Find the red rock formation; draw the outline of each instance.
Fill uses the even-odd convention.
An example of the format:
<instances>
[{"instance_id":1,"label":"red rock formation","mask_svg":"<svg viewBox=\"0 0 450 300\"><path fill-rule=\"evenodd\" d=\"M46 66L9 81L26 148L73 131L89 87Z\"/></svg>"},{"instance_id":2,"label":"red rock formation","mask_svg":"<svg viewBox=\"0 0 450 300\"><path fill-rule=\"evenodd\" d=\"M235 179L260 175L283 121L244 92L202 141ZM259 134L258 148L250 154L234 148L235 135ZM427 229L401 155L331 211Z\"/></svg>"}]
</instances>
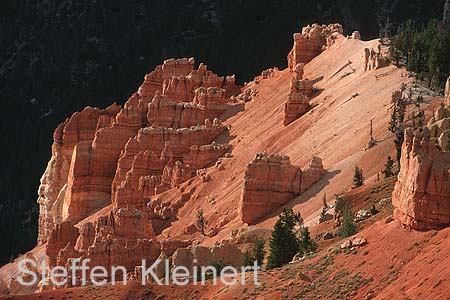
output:
<instances>
[{"instance_id":1,"label":"red rock formation","mask_svg":"<svg viewBox=\"0 0 450 300\"><path fill-rule=\"evenodd\" d=\"M52 147L52 157L47 166L47 168L41 179L41 183L38 193L39 196L38 201L40 209L38 244L46 243L54 224L60 222L62 218L61 212L72 155L75 145L81 142L89 142L93 140L97 129L105 126L114 115L118 112L119 107L114 104L104 110L88 107L82 111L74 113L71 118L67 119L64 123L60 124L53 134L54 141Z\"/></svg>"},{"instance_id":2,"label":"red rock formation","mask_svg":"<svg viewBox=\"0 0 450 300\"><path fill-rule=\"evenodd\" d=\"M303 79L303 63L296 65L290 88L290 92L288 96L288 99L285 105L285 115L283 124L286 126L297 119L308 111L310 107L309 101L309 97L312 93L313 87L313 83L307 79Z\"/></svg>"},{"instance_id":3,"label":"red rock formation","mask_svg":"<svg viewBox=\"0 0 450 300\"><path fill-rule=\"evenodd\" d=\"M73 223L69 221L66 221L56 225L52 230L48 242L46 246L46 253L48 261L48 266L52 267L57 265L57 261L60 250L66 247L69 243L75 245L77 239L79 234L79 232L77 228L73 226Z\"/></svg>"},{"instance_id":4,"label":"red rock formation","mask_svg":"<svg viewBox=\"0 0 450 300\"><path fill-rule=\"evenodd\" d=\"M220 77L210 71L202 64L194 71L194 59L166 60L146 77L137 94L131 96L122 109L115 104L104 110L89 108L75 114L57 128L54 135L53 156L42 179L39 194L40 212L39 243L48 242L46 253L50 266L70 264L72 258L90 258L92 266L124 265L131 272L144 258L154 261L160 254L160 245L152 240L176 215L177 211L189 198L190 193L184 193L181 198L173 203L162 203L151 197L177 186L195 175L196 170L212 164L229 149L228 145L215 144L214 140L227 128L216 118L235 102L227 97L235 92L234 77ZM81 220L104 208L105 209L87 220ZM168 247L167 251L172 253L176 250ZM112 204L112 210L105 207Z\"/></svg>"},{"instance_id":5,"label":"red rock formation","mask_svg":"<svg viewBox=\"0 0 450 300\"><path fill-rule=\"evenodd\" d=\"M166 173L172 171L166 168L166 164L170 162L183 161L183 157L190 152L191 146L196 145L204 145L208 144L227 128L216 118L212 124L207 118L205 125L197 126L190 128L175 129L169 128L151 127L140 130L137 136L129 140L117 164L117 170L113 185L113 203L114 207L120 207L124 205L143 205L142 191L138 193L139 178L145 175L161 176L166 169L165 177L166 181L160 180L161 184L167 187L169 175ZM168 151L163 149L170 147L171 157L164 158L164 153ZM136 163L136 159L141 162L143 154L146 158L146 164L140 163ZM191 174L185 174L184 178L189 178ZM147 157L142 152L142 151L147 151ZM160 192L166 190L166 188L162 188ZM149 181L145 180L142 182L146 183ZM161 159L154 159L159 156Z\"/></svg>"},{"instance_id":6,"label":"red rock formation","mask_svg":"<svg viewBox=\"0 0 450 300\"><path fill-rule=\"evenodd\" d=\"M400 173L392 195L392 203L395 208L394 213L394 217L407 227L419 230L434 228L439 228L450 225L450 153L441 151L435 146L436 139L430 138L428 129L425 129L423 133L413 133L410 128L405 131L405 139L402 149Z\"/></svg>"},{"instance_id":7,"label":"red rock formation","mask_svg":"<svg viewBox=\"0 0 450 300\"><path fill-rule=\"evenodd\" d=\"M246 223L253 224L266 215L292 200L318 181L326 172L321 163L321 159L317 157L313 157L311 163L303 173L299 166L291 165L289 156L275 154L269 155L262 153L258 153L252 161L246 166L243 188L241 207L242 220Z\"/></svg>"},{"instance_id":8,"label":"red rock formation","mask_svg":"<svg viewBox=\"0 0 450 300\"><path fill-rule=\"evenodd\" d=\"M322 52L327 47L329 47L337 36L343 33L343 27L339 24L322 25L314 24L310 26L303 27L301 33L294 33L293 37L294 39L294 44L292 49L288 55L288 66L292 71L300 63L307 63Z\"/></svg>"}]
</instances>

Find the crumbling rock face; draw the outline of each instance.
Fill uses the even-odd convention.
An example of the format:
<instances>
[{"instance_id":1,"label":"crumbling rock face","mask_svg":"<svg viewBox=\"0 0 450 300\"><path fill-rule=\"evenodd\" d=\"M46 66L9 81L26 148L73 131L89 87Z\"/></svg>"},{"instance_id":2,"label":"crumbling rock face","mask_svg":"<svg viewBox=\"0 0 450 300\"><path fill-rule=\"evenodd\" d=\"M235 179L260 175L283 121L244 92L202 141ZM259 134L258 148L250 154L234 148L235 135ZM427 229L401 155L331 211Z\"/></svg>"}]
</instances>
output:
<instances>
[{"instance_id":1,"label":"crumbling rock face","mask_svg":"<svg viewBox=\"0 0 450 300\"><path fill-rule=\"evenodd\" d=\"M55 222L60 222L62 217L61 212L71 160L74 147L81 142L88 142L94 139L96 130L106 126L120 109L117 105L114 104L104 110L89 107L80 112L76 112L68 119L57 127L53 135L54 141L52 147L52 156L42 177L38 193L39 197L38 202L40 209L39 224L38 245L46 242Z\"/></svg>"},{"instance_id":2,"label":"crumbling rock face","mask_svg":"<svg viewBox=\"0 0 450 300\"><path fill-rule=\"evenodd\" d=\"M392 199L392 203L395 208L394 213L394 217L407 227L412 229L421 230L433 228L441 228L450 225L450 152L441 151L436 145L436 138L430 138L430 133L427 128L421 133L417 132L415 133L410 129L406 129L401 158L401 167L397 182L394 189Z\"/></svg>"},{"instance_id":3,"label":"crumbling rock face","mask_svg":"<svg viewBox=\"0 0 450 300\"><path fill-rule=\"evenodd\" d=\"M311 162L304 172L297 166L291 165L289 156L274 154L268 155L264 152L258 153L252 161L246 166L243 188L241 207L241 213L243 222L253 224L266 215L272 212L281 206L289 202L305 191L315 183L319 181L326 172L322 165L321 159L317 157L313 157Z\"/></svg>"},{"instance_id":4,"label":"crumbling rock face","mask_svg":"<svg viewBox=\"0 0 450 300\"><path fill-rule=\"evenodd\" d=\"M46 257L50 266L67 266L75 258L91 258L90 266L103 266L107 268L113 265L125 266L132 273L143 258L151 262L159 256L162 248L171 255L180 245L186 248L191 242L162 244L156 242L157 235L175 219L178 210L190 199L190 192L183 192L182 197L174 202L162 202L154 196L167 190L179 186L196 174L197 170L214 165L218 158L231 149L228 144L215 144L215 139L228 128L217 118L237 102L229 97L237 88L234 84L234 76L220 77L210 71L202 64L195 71L193 59L166 60L146 77L137 93L132 94L122 108L114 104L106 109L88 108L76 113L57 128L54 135L53 154L46 171L42 178L39 193L40 214L39 225L39 243L46 243Z\"/></svg>"},{"instance_id":5,"label":"crumbling rock face","mask_svg":"<svg viewBox=\"0 0 450 300\"><path fill-rule=\"evenodd\" d=\"M294 70L298 63L302 63L306 64L319 54L324 50L332 45L337 37L343 34L343 30L342 25L338 24L322 25L314 24L310 26L303 27L301 33L294 33L293 37L294 39L294 44L292 49L288 55L288 65L289 69Z\"/></svg>"},{"instance_id":6,"label":"crumbling rock face","mask_svg":"<svg viewBox=\"0 0 450 300\"><path fill-rule=\"evenodd\" d=\"M313 82L307 79L303 79L303 63L299 63L295 68L293 77L291 83L290 88L290 92L285 107L284 125L286 126L294 121L304 114L310 109L309 98L313 91Z\"/></svg>"},{"instance_id":7,"label":"crumbling rock face","mask_svg":"<svg viewBox=\"0 0 450 300\"><path fill-rule=\"evenodd\" d=\"M72 222L68 221L65 221L56 225L51 232L50 237L46 246L46 253L48 262L48 266L52 267L57 265L57 261L60 250L67 246L69 244L75 245L76 241L78 237L79 233L78 229L74 226Z\"/></svg>"},{"instance_id":8,"label":"crumbling rock face","mask_svg":"<svg viewBox=\"0 0 450 300\"><path fill-rule=\"evenodd\" d=\"M208 70L202 63L195 71L193 58L189 59L167 60L146 76L144 82L136 93L132 95L122 108L113 105L104 110L89 108L75 114L56 129L54 134L53 155L41 180L38 201L40 205L39 230L38 244L47 242L53 226L67 220L76 223L97 211L112 203L111 196L122 195L126 204L131 196L130 204L141 203L143 198L168 189L174 184L190 178L192 170L188 170L183 162L184 156L188 154L192 145L201 146L210 144L226 127L210 121L224 112L233 101L229 101L229 96L238 89L234 84L234 76L221 77ZM152 142L133 150L140 132L144 132ZM146 131L139 131L147 127Z\"/></svg>"}]
</instances>

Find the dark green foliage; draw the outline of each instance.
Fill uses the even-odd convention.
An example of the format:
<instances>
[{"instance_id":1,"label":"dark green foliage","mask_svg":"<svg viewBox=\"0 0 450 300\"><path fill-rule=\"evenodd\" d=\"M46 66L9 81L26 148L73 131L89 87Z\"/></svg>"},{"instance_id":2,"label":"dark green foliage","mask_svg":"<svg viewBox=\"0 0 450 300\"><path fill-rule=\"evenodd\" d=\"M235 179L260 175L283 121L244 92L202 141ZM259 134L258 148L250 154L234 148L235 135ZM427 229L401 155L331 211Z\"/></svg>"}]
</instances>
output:
<instances>
[{"instance_id":1,"label":"dark green foliage","mask_svg":"<svg viewBox=\"0 0 450 300\"><path fill-rule=\"evenodd\" d=\"M225 266L225 264L223 260L224 259L221 259L217 260L211 263L211 266L215 268L217 272L217 274L219 274Z\"/></svg>"},{"instance_id":2,"label":"dark green foliage","mask_svg":"<svg viewBox=\"0 0 450 300\"><path fill-rule=\"evenodd\" d=\"M300 255L308 254L315 251L317 247L310 237L309 229L303 226L303 220L301 217L300 213L295 214L292 209L284 209L275 225L269 244L270 251L267 264L267 269L271 269L280 267L290 262L297 253L302 254ZM294 232L294 226L300 226L300 238L298 238Z\"/></svg>"},{"instance_id":3,"label":"dark green foliage","mask_svg":"<svg viewBox=\"0 0 450 300\"><path fill-rule=\"evenodd\" d=\"M327 209L324 207L321 212L319 220L319 223L322 223L326 221L326 217Z\"/></svg>"},{"instance_id":4,"label":"dark green foliage","mask_svg":"<svg viewBox=\"0 0 450 300\"><path fill-rule=\"evenodd\" d=\"M378 211L375 206L376 205L373 205L370 210L371 215L374 215L378 213Z\"/></svg>"},{"instance_id":5,"label":"dark green foliage","mask_svg":"<svg viewBox=\"0 0 450 300\"><path fill-rule=\"evenodd\" d=\"M405 118L406 107L408 103L408 99L406 99L401 96L397 99L393 99L394 101L392 109L391 118L388 129L395 134L395 139L394 141L396 149L396 159L400 168L401 148L404 140ZM405 89L405 85L402 85L400 91L402 95Z\"/></svg>"},{"instance_id":6,"label":"dark green foliage","mask_svg":"<svg viewBox=\"0 0 450 300\"><path fill-rule=\"evenodd\" d=\"M311 239L309 229L308 227L302 227L301 231L299 253L302 254L307 254L316 251L317 247L316 243Z\"/></svg>"},{"instance_id":7,"label":"dark green foliage","mask_svg":"<svg viewBox=\"0 0 450 300\"><path fill-rule=\"evenodd\" d=\"M243 265L246 266L253 266L254 262L256 261L258 266L262 266L264 260L265 254L265 248L264 250L265 244L265 240L263 239L257 239L254 243L251 253L247 252L244 255L244 261Z\"/></svg>"},{"instance_id":8,"label":"dark green foliage","mask_svg":"<svg viewBox=\"0 0 450 300\"><path fill-rule=\"evenodd\" d=\"M450 75L450 28L441 28L436 20L431 20L426 27L419 26L411 21L409 21L399 28L398 34L391 39L391 50L394 60L399 63L403 59L408 70L415 72L419 80L427 80L431 89L440 90L444 83L446 78Z\"/></svg>"},{"instance_id":9,"label":"dark green foliage","mask_svg":"<svg viewBox=\"0 0 450 300\"><path fill-rule=\"evenodd\" d=\"M388 156L387 161L385 165L385 167L383 171L381 172L383 173L385 178L386 178L390 177L394 175L393 170L393 168L394 162L390 156Z\"/></svg>"},{"instance_id":10,"label":"dark green foliage","mask_svg":"<svg viewBox=\"0 0 450 300\"><path fill-rule=\"evenodd\" d=\"M299 250L299 242L293 230L294 226L301 220L300 216L295 214L292 209L284 209L283 213L279 217L274 227L271 238L269 242L270 253L268 258L267 269L271 269L280 267L290 262L295 255Z\"/></svg>"},{"instance_id":11,"label":"dark green foliage","mask_svg":"<svg viewBox=\"0 0 450 300\"><path fill-rule=\"evenodd\" d=\"M342 213L342 224L338 232L340 236L344 237L348 237L355 234L357 231L357 227L353 219L353 214L350 206L346 203L343 205L341 209Z\"/></svg>"},{"instance_id":12,"label":"dark green foliage","mask_svg":"<svg viewBox=\"0 0 450 300\"><path fill-rule=\"evenodd\" d=\"M356 188L361 186L364 184L364 180L363 171L360 167L356 166L355 167L353 180L353 184L352 188Z\"/></svg>"}]
</instances>

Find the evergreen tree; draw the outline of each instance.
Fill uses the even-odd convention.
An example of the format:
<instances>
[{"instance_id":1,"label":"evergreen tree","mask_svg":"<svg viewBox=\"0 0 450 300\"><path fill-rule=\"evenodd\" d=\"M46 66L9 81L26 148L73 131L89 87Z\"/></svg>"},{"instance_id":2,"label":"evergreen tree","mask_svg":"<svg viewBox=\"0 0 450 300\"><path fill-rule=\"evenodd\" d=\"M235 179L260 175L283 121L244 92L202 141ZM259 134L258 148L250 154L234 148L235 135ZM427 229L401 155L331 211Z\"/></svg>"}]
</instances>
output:
<instances>
[{"instance_id":1,"label":"evergreen tree","mask_svg":"<svg viewBox=\"0 0 450 300\"><path fill-rule=\"evenodd\" d=\"M317 248L317 247L316 243L313 242L310 236L310 233L308 227L303 227L301 230L300 246L300 250L299 253L303 254L307 254L311 252L315 252Z\"/></svg>"},{"instance_id":2,"label":"evergreen tree","mask_svg":"<svg viewBox=\"0 0 450 300\"><path fill-rule=\"evenodd\" d=\"M357 227L353 220L353 214L351 210L351 207L347 204L342 206L342 213L343 219L341 227L339 229L339 235L343 237L348 237L355 234L357 231Z\"/></svg>"},{"instance_id":3,"label":"evergreen tree","mask_svg":"<svg viewBox=\"0 0 450 300\"><path fill-rule=\"evenodd\" d=\"M385 165L385 167L383 171L381 172L383 173L385 178L386 178L390 177L394 175L393 170L394 161L392 160L390 156L388 156L387 161Z\"/></svg>"},{"instance_id":4,"label":"evergreen tree","mask_svg":"<svg viewBox=\"0 0 450 300\"><path fill-rule=\"evenodd\" d=\"M353 188L356 188L361 186L364 184L364 180L363 171L360 167L356 166L355 167L353 182Z\"/></svg>"},{"instance_id":5,"label":"evergreen tree","mask_svg":"<svg viewBox=\"0 0 450 300\"><path fill-rule=\"evenodd\" d=\"M392 111L391 118L388 129L395 134L396 137L394 141L397 153L396 158L400 167L401 149L404 139L404 121L407 103L408 103L408 99L404 99L401 95L398 99L394 99L393 107ZM402 84L400 91L402 95L405 89L405 85Z\"/></svg>"},{"instance_id":6,"label":"evergreen tree","mask_svg":"<svg viewBox=\"0 0 450 300\"><path fill-rule=\"evenodd\" d=\"M253 266L254 262L256 261L258 266L262 266L263 264L264 259L265 255L265 248L264 250L265 244L265 240L263 239L258 239L254 242L252 251L250 252L247 251L244 255L244 260L243 265L246 266Z\"/></svg>"},{"instance_id":7,"label":"evergreen tree","mask_svg":"<svg viewBox=\"0 0 450 300\"><path fill-rule=\"evenodd\" d=\"M293 230L295 225L303 222L299 213L295 215L292 209L285 209L275 224L269 244L270 251L267 264L267 269L271 269L280 267L290 262L295 255L299 250L299 241Z\"/></svg>"}]
</instances>

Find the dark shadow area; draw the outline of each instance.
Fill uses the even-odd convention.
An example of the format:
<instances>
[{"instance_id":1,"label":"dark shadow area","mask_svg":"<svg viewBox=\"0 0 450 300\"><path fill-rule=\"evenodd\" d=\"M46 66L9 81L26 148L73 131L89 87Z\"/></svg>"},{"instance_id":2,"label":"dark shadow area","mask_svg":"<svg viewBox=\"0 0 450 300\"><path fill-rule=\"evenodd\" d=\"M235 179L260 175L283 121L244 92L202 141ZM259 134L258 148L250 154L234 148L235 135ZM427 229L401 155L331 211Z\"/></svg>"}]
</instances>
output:
<instances>
[{"instance_id":1,"label":"dark shadow area","mask_svg":"<svg viewBox=\"0 0 450 300\"><path fill-rule=\"evenodd\" d=\"M244 111L245 109L245 105L244 103L240 103L235 105L234 105L229 108L220 116L220 120L223 121L224 121L230 118L240 112Z\"/></svg>"}]
</instances>

